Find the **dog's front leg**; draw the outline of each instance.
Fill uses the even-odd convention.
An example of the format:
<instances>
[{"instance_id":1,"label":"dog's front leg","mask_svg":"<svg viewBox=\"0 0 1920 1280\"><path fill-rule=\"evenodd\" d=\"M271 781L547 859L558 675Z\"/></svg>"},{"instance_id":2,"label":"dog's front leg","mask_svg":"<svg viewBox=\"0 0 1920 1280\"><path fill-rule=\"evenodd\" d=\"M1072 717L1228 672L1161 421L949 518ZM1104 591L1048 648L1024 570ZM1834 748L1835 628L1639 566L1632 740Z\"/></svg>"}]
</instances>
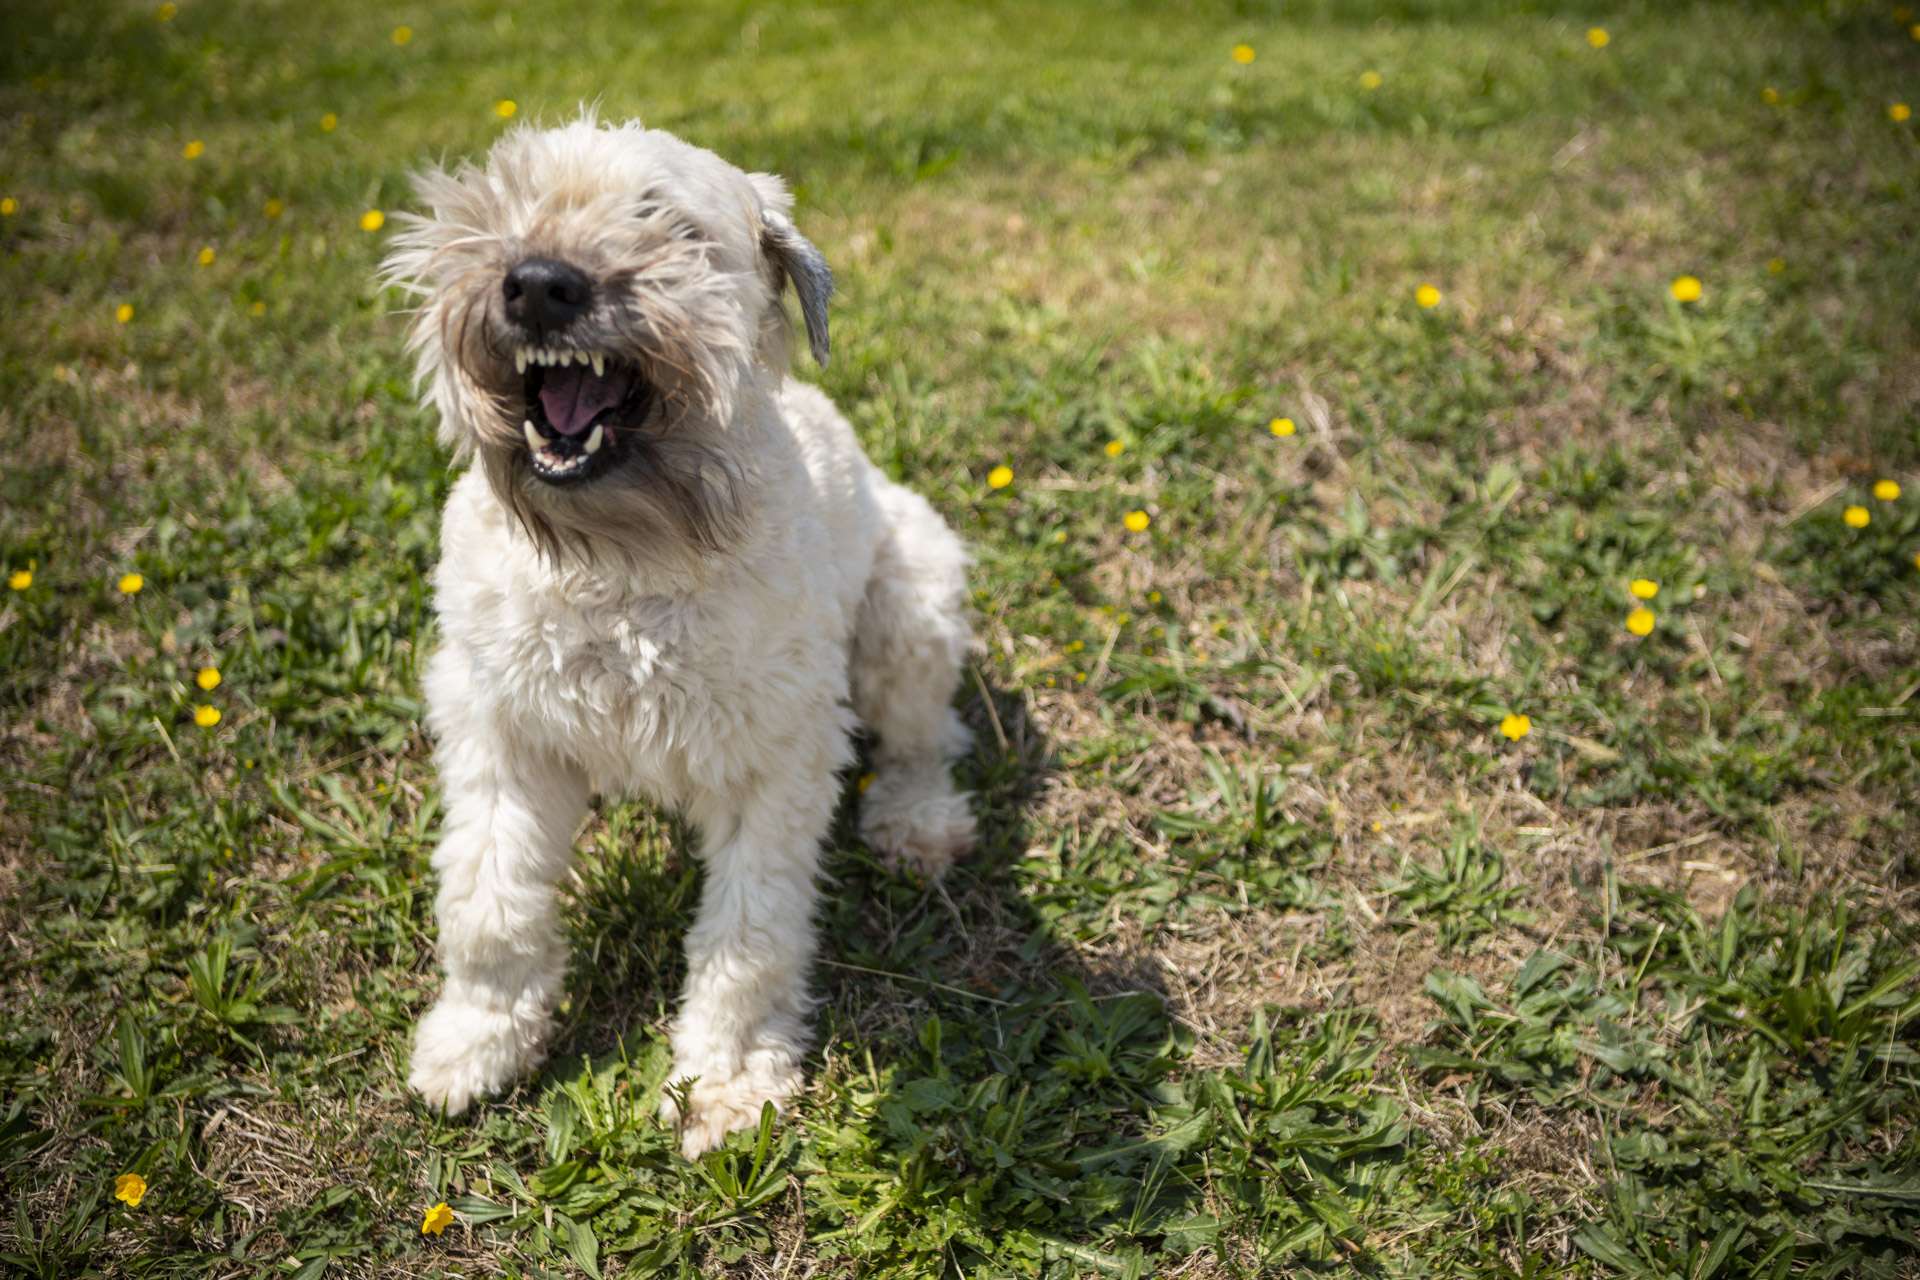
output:
<instances>
[{"instance_id":1,"label":"dog's front leg","mask_svg":"<svg viewBox=\"0 0 1920 1280\"><path fill-rule=\"evenodd\" d=\"M764 778L744 796L712 797L691 814L701 827L706 879L698 915L688 939L689 973L673 1038L673 1080L687 1085L689 1105L684 1116L672 1095L662 1099L662 1118L680 1127L682 1151L691 1159L718 1145L729 1131L755 1124L766 1101L781 1106L799 1089L811 1007L806 988L814 949L813 913L820 848L833 814L839 753L824 745L818 752L795 752L778 777Z\"/></svg>"},{"instance_id":2,"label":"dog's front leg","mask_svg":"<svg viewBox=\"0 0 1920 1280\"><path fill-rule=\"evenodd\" d=\"M577 769L514 742L512 733L473 708L441 702L434 707L439 746L436 754L448 804L448 819L432 862L440 880L436 908L445 985L440 999L417 1027L409 1084L429 1103L458 1114L477 1096L498 1092L540 1059L564 976L566 951L552 890L570 861L572 832L587 807L588 783Z\"/></svg>"}]
</instances>

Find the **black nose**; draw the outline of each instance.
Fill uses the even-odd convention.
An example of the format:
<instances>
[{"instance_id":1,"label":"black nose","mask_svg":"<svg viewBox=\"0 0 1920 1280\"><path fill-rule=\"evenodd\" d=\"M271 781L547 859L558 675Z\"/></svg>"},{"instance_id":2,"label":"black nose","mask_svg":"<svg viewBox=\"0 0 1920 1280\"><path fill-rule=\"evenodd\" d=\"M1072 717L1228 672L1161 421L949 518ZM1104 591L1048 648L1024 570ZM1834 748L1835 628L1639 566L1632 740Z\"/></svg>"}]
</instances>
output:
<instances>
[{"instance_id":1,"label":"black nose","mask_svg":"<svg viewBox=\"0 0 1920 1280\"><path fill-rule=\"evenodd\" d=\"M530 258L514 266L502 282L507 317L532 332L549 332L563 328L590 308L592 297L591 282L583 272L565 262L548 258Z\"/></svg>"}]
</instances>

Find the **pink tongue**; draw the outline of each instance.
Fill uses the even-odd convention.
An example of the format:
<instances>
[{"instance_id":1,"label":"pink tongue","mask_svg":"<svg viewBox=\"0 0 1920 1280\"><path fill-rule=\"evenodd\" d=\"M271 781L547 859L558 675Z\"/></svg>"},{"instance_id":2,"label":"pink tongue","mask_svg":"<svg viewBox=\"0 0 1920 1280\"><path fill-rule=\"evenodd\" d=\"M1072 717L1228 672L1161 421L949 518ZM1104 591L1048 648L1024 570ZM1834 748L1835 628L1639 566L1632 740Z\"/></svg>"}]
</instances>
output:
<instances>
[{"instance_id":1,"label":"pink tongue","mask_svg":"<svg viewBox=\"0 0 1920 1280\"><path fill-rule=\"evenodd\" d=\"M539 394L547 422L561 434L571 437L584 433L600 413L621 403L631 390L631 373L618 367L602 377L595 377L589 367L577 364L558 368L549 368L544 375Z\"/></svg>"}]
</instances>

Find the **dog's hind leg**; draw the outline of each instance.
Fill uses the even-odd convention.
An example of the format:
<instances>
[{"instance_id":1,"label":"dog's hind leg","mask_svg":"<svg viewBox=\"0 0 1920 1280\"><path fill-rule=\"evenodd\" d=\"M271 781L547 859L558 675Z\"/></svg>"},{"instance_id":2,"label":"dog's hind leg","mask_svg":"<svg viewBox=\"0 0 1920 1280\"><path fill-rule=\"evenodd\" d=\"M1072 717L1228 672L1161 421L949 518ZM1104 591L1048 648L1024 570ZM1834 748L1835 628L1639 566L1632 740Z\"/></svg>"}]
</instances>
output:
<instances>
[{"instance_id":1,"label":"dog's hind leg","mask_svg":"<svg viewBox=\"0 0 1920 1280\"><path fill-rule=\"evenodd\" d=\"M442 838L432 859L439 881L436 911L445 981L441 997L416 1028L409 1083L428 1103L458 1114L476 1097L500 1091L540 1059L564 976L566 950L553 892L570 861L573 829L585 812L589 786L580 771L514 740L513 735L476 704L468 661L451 642L436 652L425 677L439 769L448 807Z\"/></svg>"},{"instance_id":2,"label":"dog's hind leg","mask_svg":"<svg viewBox=\"0 0 1920 1280\"><path fill-rule=\"evenodd\" d=\"M969 796L955 788L948 765L968 748L969 734L952 705L972 638L966 615L966 552L959 539L922 496L889 484L878 494L884 526L856 626L851 677L855 712L876 736L875 779L861 798L860 830L868 843L888 861L936 877L974 842L975 826Z\"/></svg>"}]
</instances>

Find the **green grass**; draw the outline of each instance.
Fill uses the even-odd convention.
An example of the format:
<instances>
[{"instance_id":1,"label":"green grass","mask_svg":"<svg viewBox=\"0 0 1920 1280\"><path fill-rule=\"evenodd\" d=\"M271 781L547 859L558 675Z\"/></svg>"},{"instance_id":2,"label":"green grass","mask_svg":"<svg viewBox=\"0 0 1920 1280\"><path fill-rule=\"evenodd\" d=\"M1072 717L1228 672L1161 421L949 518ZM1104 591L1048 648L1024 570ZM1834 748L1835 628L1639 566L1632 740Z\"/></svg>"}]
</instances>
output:
<instances>
[{"instance_id":1,"label":"green grass","mask_svg":"<svg viewBox=\"0 0 1920 1280\"><path fill-rule=\"evenodd\" d=\"M10 313L0 329L0 567L33 580L0 594L1 1271L26 1275L1537 1276L1911 1276L1920 1247L1920 734L1919 124L1887 110L1920 99L1920 45L1881 3L1674 5L1432 0L1113 6L565 7L539 0L379 11L334 0L72 6L25 0L0 13L0 241ZM555 1053L536 1079L458 1123L430 1116L402 1088L410 1026L435 990L428 862L440 801L419 727L437 510L451 478L418 406L363 211L404 209L410 167L487 145L501 97L548 121L590 98L795 181L801 222L840 275L830 389L884 468L928 494L973 543L983 656L964 693L985 841L938 889L889 876L852 835L853 785L829 855L818 1050L793 1115L690 1165L653 1121L697 872L673 817L610 800L585 828L565 914L575 959ZM1659 581L1652 635L1627 634L1628 580ZM150 1184L137 1209L112 1199L127 1171ZM458 1215L443 1237L418 1228L441 1199ZM1668 297L1679 274L1705 282L1697 304Z\"/></svg>"}]
</instances>

